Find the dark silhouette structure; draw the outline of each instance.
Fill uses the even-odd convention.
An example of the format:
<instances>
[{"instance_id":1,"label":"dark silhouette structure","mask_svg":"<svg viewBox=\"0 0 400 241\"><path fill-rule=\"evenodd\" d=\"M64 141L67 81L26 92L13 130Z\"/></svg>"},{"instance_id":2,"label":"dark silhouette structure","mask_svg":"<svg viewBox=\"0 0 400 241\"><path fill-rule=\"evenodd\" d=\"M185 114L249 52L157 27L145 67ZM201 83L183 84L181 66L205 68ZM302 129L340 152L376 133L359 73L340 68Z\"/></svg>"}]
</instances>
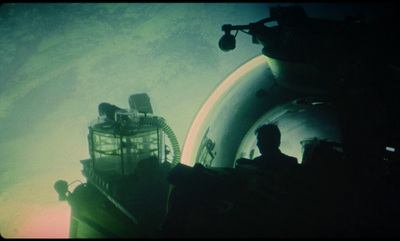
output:
<instances>
[{"instance_id":1,"label":"dark silhouette structure","mask_svg":"<svg viewBox=\"0 0 400 241\"><path fill-rule=\"evenodd\" d=\"M276 172L277 171L288 174L291 173L297 169L299 165L298 164L297 158L289 156L281 152L279 148L281 141L281 134L279 128L274 124L266 124L258 128L255 132L257 136L257 145L262 156L257 157L252 160L242 158L236 161L236 166L241 165L251 165L256 167L261 170Z\"/></svg>"}]
</instances>

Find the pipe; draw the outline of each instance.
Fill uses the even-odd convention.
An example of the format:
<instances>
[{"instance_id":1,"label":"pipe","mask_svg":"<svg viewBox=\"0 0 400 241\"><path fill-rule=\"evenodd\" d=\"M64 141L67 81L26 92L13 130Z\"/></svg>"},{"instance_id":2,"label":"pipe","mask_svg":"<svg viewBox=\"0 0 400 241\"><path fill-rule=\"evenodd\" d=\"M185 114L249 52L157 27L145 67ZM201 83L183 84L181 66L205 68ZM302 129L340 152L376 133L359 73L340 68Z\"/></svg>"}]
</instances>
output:
<instances>
[{"instance_id":1,"label":"pipe","mask_svg":"<svg viewBox=\"0 0 400 241\"><path fill-rule=\"evenodd\" d=\"M173 151L173 155L172 166L170 167L173 167L179 163L180 163L181 159L181 153L178 141L174 133L170 127L165 121L162 117L156 117L158 116L151 117L143 116L145 117L140 117L140 125L151 125L156 126L162 129L167 135L171 142Z\"/></svg>"}]
</instances>

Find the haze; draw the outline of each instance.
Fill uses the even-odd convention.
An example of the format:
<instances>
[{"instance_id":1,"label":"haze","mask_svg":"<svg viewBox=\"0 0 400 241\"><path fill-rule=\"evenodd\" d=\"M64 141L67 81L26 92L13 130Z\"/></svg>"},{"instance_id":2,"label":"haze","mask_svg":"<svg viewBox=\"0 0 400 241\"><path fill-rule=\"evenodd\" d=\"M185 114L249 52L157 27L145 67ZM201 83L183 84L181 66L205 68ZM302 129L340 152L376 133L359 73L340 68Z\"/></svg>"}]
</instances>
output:
<instances>
[{"instance_id":1,"label":"haze","mask_svg":"<svg viewBox=\"0 0 400 241\"><path fill-rule=\"evenodd\" d=\"M108 102L123 108L129 108L128 97L136 93L148 93L155 115L163 117L174 131L182 147L190 126L198 111L213 91L229 74L248 60L261 53L262 46L251 44L251 37L244 34L238 34L235 51L225 53L218 49L218 40L222 36L221 25L226 24L246 24L260 20L269 16L268 7L278 5L271 3L119 3L42 4L4 4L0 6L0 194L0 234L6 238L68 238L70 209L68 203L58 201L58 196L53 187L55 181L61 178L70 182L76 180L87 181L81 174L80 160L89 158L87 139L87 124L98 116L97 107L100 102ZM347 15L365 13L365 8L356 8L354 4L315 4L304 4L306 12L311 16L341 19Z\"/></svg>"}]
</instances>

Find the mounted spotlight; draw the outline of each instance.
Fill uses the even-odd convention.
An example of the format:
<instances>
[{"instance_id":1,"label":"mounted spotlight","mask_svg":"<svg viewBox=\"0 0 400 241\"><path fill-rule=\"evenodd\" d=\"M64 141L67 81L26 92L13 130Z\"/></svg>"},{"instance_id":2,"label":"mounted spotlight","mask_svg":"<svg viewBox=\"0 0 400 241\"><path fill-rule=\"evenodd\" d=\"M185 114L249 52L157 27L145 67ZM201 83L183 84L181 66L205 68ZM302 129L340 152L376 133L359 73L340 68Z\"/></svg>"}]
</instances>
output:
<instances>
[{"instance_id":1,"label":"mounted spotlight","mask_svg":"<svg viewBox=\"0 0 400 241\"><path fill-rule=\"evenodd\" d=\"M59 201L64 201L68 200L68 197L71 192L69 192L68 187L72 184L76 182L78 182L82 183L81 181L77 180L74 181L69 184L64 180L57 180L54 185L54 188L59 195Z\"/></svg>"},{"instance_id":2,"label":"mounted spotlight","mask_svg":"<svg viewBox=\"0 0 400 241\"><path fill-rule=\"evenodd\" d=\"M240 31L252 35L251 30L253 28L258 24L251 23L248 25L236 25L234 26L230 24L226 24L222 26L222 31L224 31L226 35L223 35L219 41L219 47L222 51L226 52L235 49L236 42L235 38L239 30ZM253 36L253 43L259 43L255 36ZM259 23L262 24L267 20L269 20L269 18L261 21ZM230 32L236 30L236 34L232 35ZM245 30L250 30L249 32L243 31Z\"/></svg>"},{"instance_id":3,"label":"mounted spotlight","mask_svg":"<svg viewBox=\"0 0 400 241\"><path fill-rule=\"evenodd\" d=\"M222 26L222 31L226 32L225 33L225 35L223 35L219 41L219 47L222 51L226 52L235 49L236 42L235 37L237 37L233 35L229 32L234 29L232 27L232 25L228 24Z\"/></svg>"},{"instance_id":4,"label":"mounted spotlight","mask_svg":"<svg viewBox=\"0 0 400 241\"><path fill-rule=\"evenodd\" d=\"M54 189L56 190L59 195L59 201L63 201L67 200L68 187L68 183L66 181L62 180L57 180L54 185Z\"/></svg>"},{"instance_id":5,"label":"mounted spotlight","mask_svg":"<svg viewBox=\"0 0 400 241\"><path fill-rule=\"evenodd\" d=\"M234 49L235 47L236 42L235 40L235 36L231 35L230 32L226 32L225 35L223 35L219 41L219 47L222 51L226 52Z\"/></svg>"}]
</instances>

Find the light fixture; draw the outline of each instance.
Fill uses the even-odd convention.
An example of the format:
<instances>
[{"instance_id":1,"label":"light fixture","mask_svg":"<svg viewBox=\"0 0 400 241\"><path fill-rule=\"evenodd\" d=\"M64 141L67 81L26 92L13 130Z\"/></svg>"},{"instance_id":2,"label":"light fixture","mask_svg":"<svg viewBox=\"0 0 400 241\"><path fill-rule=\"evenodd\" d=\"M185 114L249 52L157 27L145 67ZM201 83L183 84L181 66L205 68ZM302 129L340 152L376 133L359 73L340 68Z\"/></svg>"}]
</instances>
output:
<instances>
[{"instance_id":1,"label":"light fixture","mask_svg":"<svg viewBox=\"0 0 400 241\"><path fill-rule=\"evenodd\" d=\"M236 41L234 36L227 31L226 33L225 31L225 35L223 35L219 41L219 47L222 51L226 52L235 49Z\"/></svg>"},{"instance_id":2,"label":"light fixture","mask_svg":"<svg viewBox=\"0 0 400 241\"><path fill-rule=\"evenodd\" d=\"M54 187L54 188L59 195L59 201L63 201L67 200L68 186L68 185L67 181L63 180L59 180L55 182Z\"/></svg>"}]
</instances>

